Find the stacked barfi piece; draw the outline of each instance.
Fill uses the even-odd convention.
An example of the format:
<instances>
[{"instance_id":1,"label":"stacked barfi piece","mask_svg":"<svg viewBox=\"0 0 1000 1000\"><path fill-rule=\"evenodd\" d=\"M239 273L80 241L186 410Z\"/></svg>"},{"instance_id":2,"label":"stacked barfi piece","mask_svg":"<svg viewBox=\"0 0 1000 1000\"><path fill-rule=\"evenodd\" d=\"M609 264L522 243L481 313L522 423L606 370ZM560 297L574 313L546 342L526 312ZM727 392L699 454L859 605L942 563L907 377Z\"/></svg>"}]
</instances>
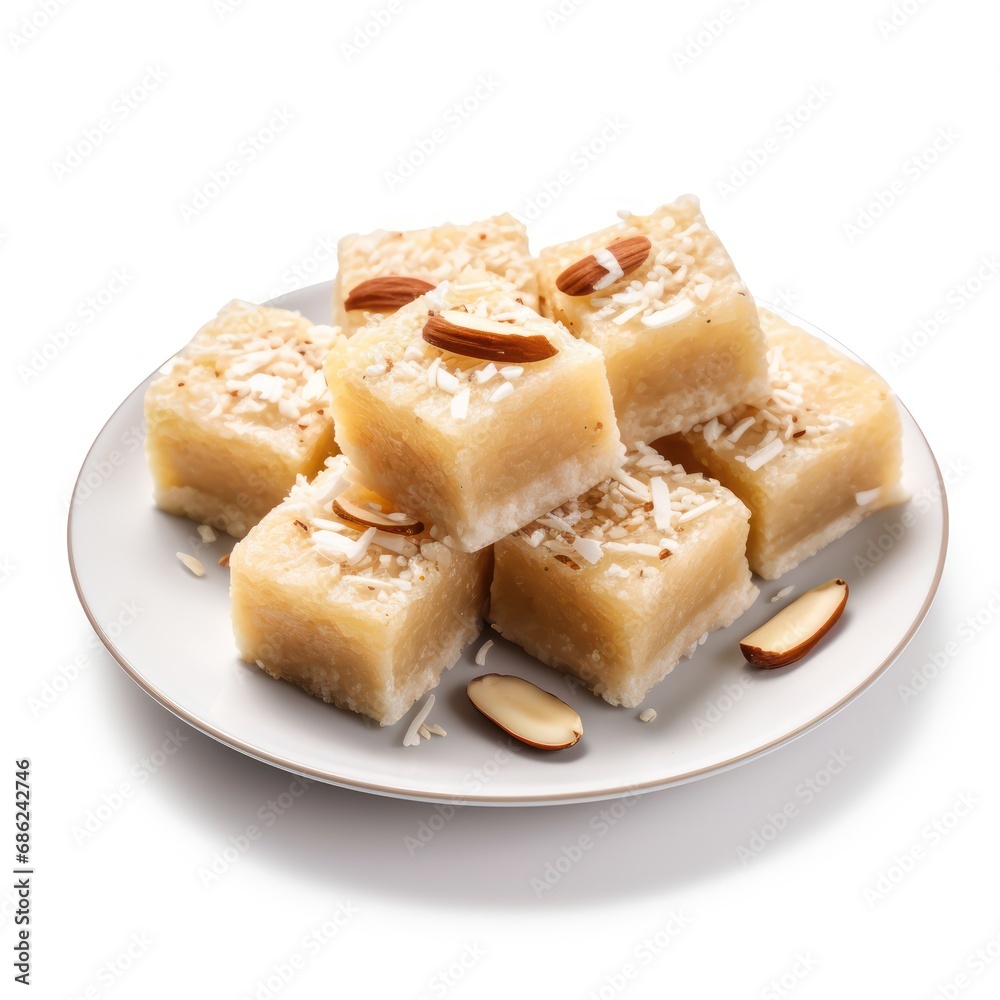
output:
<instances>
[{"instance_id":1,"label":"stacked barfi piece","mask_svg":"<svg viewBox=\"0 0 1000 1000\"><path fill-rule=\"evenodd\" d=\"M335 328L315 325L294 312L234 300L202 327L181 354L166 365L145 395L146 453L154 481L156 504L166 511L206 523L240 538L285 496L298 475L313 476L336 449L329 393L321 367L337 335Z\"/></svg>"},{"instance_id":2,"label":"stacked barfi piece","mask_svg":"<svg viewBox=\"0 0 1000 1000\"><path fill-rule=\"evenodd\" d=\"M508 215L467 226L343 239L332 313L349 336L283 311L235 304L223 311L148 391L149 452L159 506L245 535L231 558L234 628L242 658L330 702L391 725L452 666L487 616L500 633L616 705L633 706L710 632L733 622L758 596L750 572L778 576L881 506L900 501L900 424L890 392L872 372L769 314L761 314L694 198L684 198L647 216L628 215L608 229L529 257L524 229Z\"/></svg>"}]
</instances>

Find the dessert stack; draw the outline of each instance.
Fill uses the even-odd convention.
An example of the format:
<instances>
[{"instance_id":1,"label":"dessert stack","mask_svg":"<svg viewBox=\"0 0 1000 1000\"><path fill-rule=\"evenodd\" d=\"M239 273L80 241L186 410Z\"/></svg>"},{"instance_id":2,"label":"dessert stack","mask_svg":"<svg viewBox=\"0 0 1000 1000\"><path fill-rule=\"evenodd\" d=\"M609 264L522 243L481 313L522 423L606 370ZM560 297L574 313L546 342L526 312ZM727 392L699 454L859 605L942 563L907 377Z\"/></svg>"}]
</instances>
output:
<instances>
[{"instance_id":1,"label":"dessert stack","mask_svg":"<svg viewBox=\"0 0 1000 1000\"><path fill-rule=\"evenodd\" d=\"M224 308L147 390L147 447L157 505L240 537L230 559L233 624L240 657L324 700L391 726L442 678L488 619L499 633L615 705L633 707L710 633L733 622L757 599L751 571L775 580L876 510L901 501L901 423L891 391L873 372L757 306L693 196L641 216L625 214L616 225L530 255L524 228L508 214L466 226L352 236L341 241L332 310L337 326L315 326L296 313L236 301Z\"/></svg>"}]
</instances>

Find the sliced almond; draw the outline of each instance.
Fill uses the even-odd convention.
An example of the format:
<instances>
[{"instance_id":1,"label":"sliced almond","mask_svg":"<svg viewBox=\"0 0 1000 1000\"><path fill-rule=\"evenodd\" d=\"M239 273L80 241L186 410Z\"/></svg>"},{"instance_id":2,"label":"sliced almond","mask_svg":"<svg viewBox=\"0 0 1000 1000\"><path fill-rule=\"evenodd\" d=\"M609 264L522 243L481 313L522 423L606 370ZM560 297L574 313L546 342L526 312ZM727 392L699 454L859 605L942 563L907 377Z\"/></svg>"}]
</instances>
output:
<instances>
[{"instance_id":1,"label":"sliced almond","mask_svg":"<svg viewBox=\"0 0 1000 1000\"><path fill-rule=\"evenodd\" d=\"M612 282L607 280L610 274L616 276L610 280L616 280L634 271L647 259L652 245L646 236L635 236L619 240L577 261L560 273L556 280L556 286L563 293L572 296L589 296ZM621 273L616 275L613 267L605 266L612 263L605 254L610 254Z\"/></svg>"},{"instance_id":2,"label":"sliced almond","mask_svg":"<svg viewBox=\"0 0 1000 1000\"><path fill-rule=\"evenodd\" d=\"M578 713L560 699L522 678L510 675L486 674L471 680L466 688L470 699L478 710L507 733L528 745L547 750L558 750L574 746L583 735L583 724Z\"/></svg>"},{"instance_id":3,"label":"sliced almond","mask_svg":"<svg viewBox=\"0 0 1000 1000\"><path fill-rule=\"evenodd\" d=\"M559 351L544 335L532 333L521 326L471 315L461 310L452 309L430 314L422 334L425 341L442 350L463 356L484 360L509 362L519 364L541 361L556 355Z\"/></svg>"},{"instance_id":4,"label":"sliced almond","mask_svg":"<svg viewBox=\"0 0 1000 1000\"><path fill-rule=\"evenodd\" d=\"M344 303L345 310L396 310L432 290L436 286L422 279L393 275L387 275L363 281L350 292Z\"/></svg>"},{"instance_id":5,"label":"sliced almond","mask_svg":"<svg viewBox=\"0 0 1000 1000\"><path fill-rule=\"evenodd\" d=\"M410 536L419 534L424 531L423 523L407 515L400 517L391 517L373 509L369 505L359 502L360 497L351 498L351 488L332 501L333 512L343 519L365 527L373 527L387 533Z\"/></svg>"},{"instance_id":6,"label":"sliced almond","mask_svg":"<svg viewBox=\"0 0 1000 1000\"><path fill-rule=\"evenodd\" d=\"M573 570L580 570L580 565L566 554L558 553L553 557L557 560L563 563Z\"/></svg>"},{"instance_id":7,"label":"sliced almond","mask_svg":"<svg viewBox=\"0 0 1000 1000\"><path fill-rule=\"evenodd\" d=\"M776 668L796 661L810 652L839 619L847 603L849 588L845 581L838 578L829 581L805 593L781 610L766 623L745 637L740 644L741 651L749 662L762 668Z\"/></svg>"}]
</instances>

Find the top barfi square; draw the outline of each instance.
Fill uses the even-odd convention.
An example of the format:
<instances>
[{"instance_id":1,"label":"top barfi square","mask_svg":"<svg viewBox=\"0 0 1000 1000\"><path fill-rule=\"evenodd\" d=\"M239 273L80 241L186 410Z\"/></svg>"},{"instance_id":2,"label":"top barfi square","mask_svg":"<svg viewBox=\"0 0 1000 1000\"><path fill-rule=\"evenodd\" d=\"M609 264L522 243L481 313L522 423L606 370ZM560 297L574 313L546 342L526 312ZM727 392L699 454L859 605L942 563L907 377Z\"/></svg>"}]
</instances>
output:
<instances>
[{"instance_id":1,"label":"top barfi square","mask_svg":"<svg viewBox=\"0 0 1000 1000\"><path fill-rule=\"evenodd\" d=\"M753 300L717 235L707 226L696 198L688 195L645 216L628 215L621 223L588 236L541 251L538 270L543 313L563 322L572 333L599 348L604 356L623 442L630 446L687 429L738 404L768 395L766 350Z\"/></svg>"},{"instance_id":2,"label":"top barfi square","mask_svg":"<svg viewBox=\"0 0 1000 1000\"><path fill-rule=\"evenodd\" d=\"M525 227L508 213L463 226L447 223L436 227L405 232L380 230L364 235L345 236L338 244L338 273L334 288L333 319L349 334L361 327L374 315L386 316L442 281L454 278L467 267L483 269L508 281L516 287L524 304L536 309L538 304L535 262L529 252Z\"/></svg>"},{"instance_id":3,"label":"top barfi square","mask_svg":"<svg viewBox=\"0 0 1000 1000\"><path fill-rule=\"evenodd\" d=\"M610 475L622 460L619 436L601 353L525 305L519 288L487 272L470 270L398 310L392 317L373 323L333 348L324 367L332 391L337 443L350 460L354 478L417 516L441 527L465 552L483 548Z\"/></svg>"}]
</instances>

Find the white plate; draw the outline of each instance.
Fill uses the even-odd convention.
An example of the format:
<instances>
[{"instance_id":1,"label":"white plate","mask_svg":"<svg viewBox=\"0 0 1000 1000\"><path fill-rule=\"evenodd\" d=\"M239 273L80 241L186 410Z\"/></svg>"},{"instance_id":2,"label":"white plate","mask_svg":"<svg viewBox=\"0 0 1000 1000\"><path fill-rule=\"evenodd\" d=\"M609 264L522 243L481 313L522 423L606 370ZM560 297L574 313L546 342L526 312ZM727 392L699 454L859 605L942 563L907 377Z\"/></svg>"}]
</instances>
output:
<instances>
[{"instance_id":1,"label":"white plate","mask_svg":"<svg viewBox=\"0 0 1000 1000\"><path fill-rule=\"evenodd\" d=\"M228 573L216 560L233 545L228 537L201 549L194 523L155 510L141 444L144 382L115 410L85 460L70 509L69 556L80 600L99 635L126 672L159 703L200 730L255 758L339 785L393 796L483 804L537 804L594 800L665 787L727 769L786 743L844 707L886 669L914 634L930 605L943 569L947 538L947 509L940 473L926 440L908 412L903 412L905 476L914 498L908 505L881 512L777 582L763 583L757 604L731 628L712 634L692 659L683 661L645 700L659 715L651 725L638 722L638 711L610 707L488 630L441 679L432 716L449 734L407 749L400 745L411 714L395 727L382 729L362 717L328 706L238 660L229 626ZM474 710L465 693L466 682L483 671L472 660L485 637L495 638L485 671L521 674L572 704L584 719L585 738L573 749L550 754L514 744ZM848 579L852 597L841 624L808 659L785 669L761 672L743 663L737 641L777 610L768 599L788 584L799 592L836 575ZM301 311L318 322L329 322L330 282L287 295L276 304ZM177 550L201 555L208 576L196 579L174 558Z\"/></svg>"}]
</instances>

